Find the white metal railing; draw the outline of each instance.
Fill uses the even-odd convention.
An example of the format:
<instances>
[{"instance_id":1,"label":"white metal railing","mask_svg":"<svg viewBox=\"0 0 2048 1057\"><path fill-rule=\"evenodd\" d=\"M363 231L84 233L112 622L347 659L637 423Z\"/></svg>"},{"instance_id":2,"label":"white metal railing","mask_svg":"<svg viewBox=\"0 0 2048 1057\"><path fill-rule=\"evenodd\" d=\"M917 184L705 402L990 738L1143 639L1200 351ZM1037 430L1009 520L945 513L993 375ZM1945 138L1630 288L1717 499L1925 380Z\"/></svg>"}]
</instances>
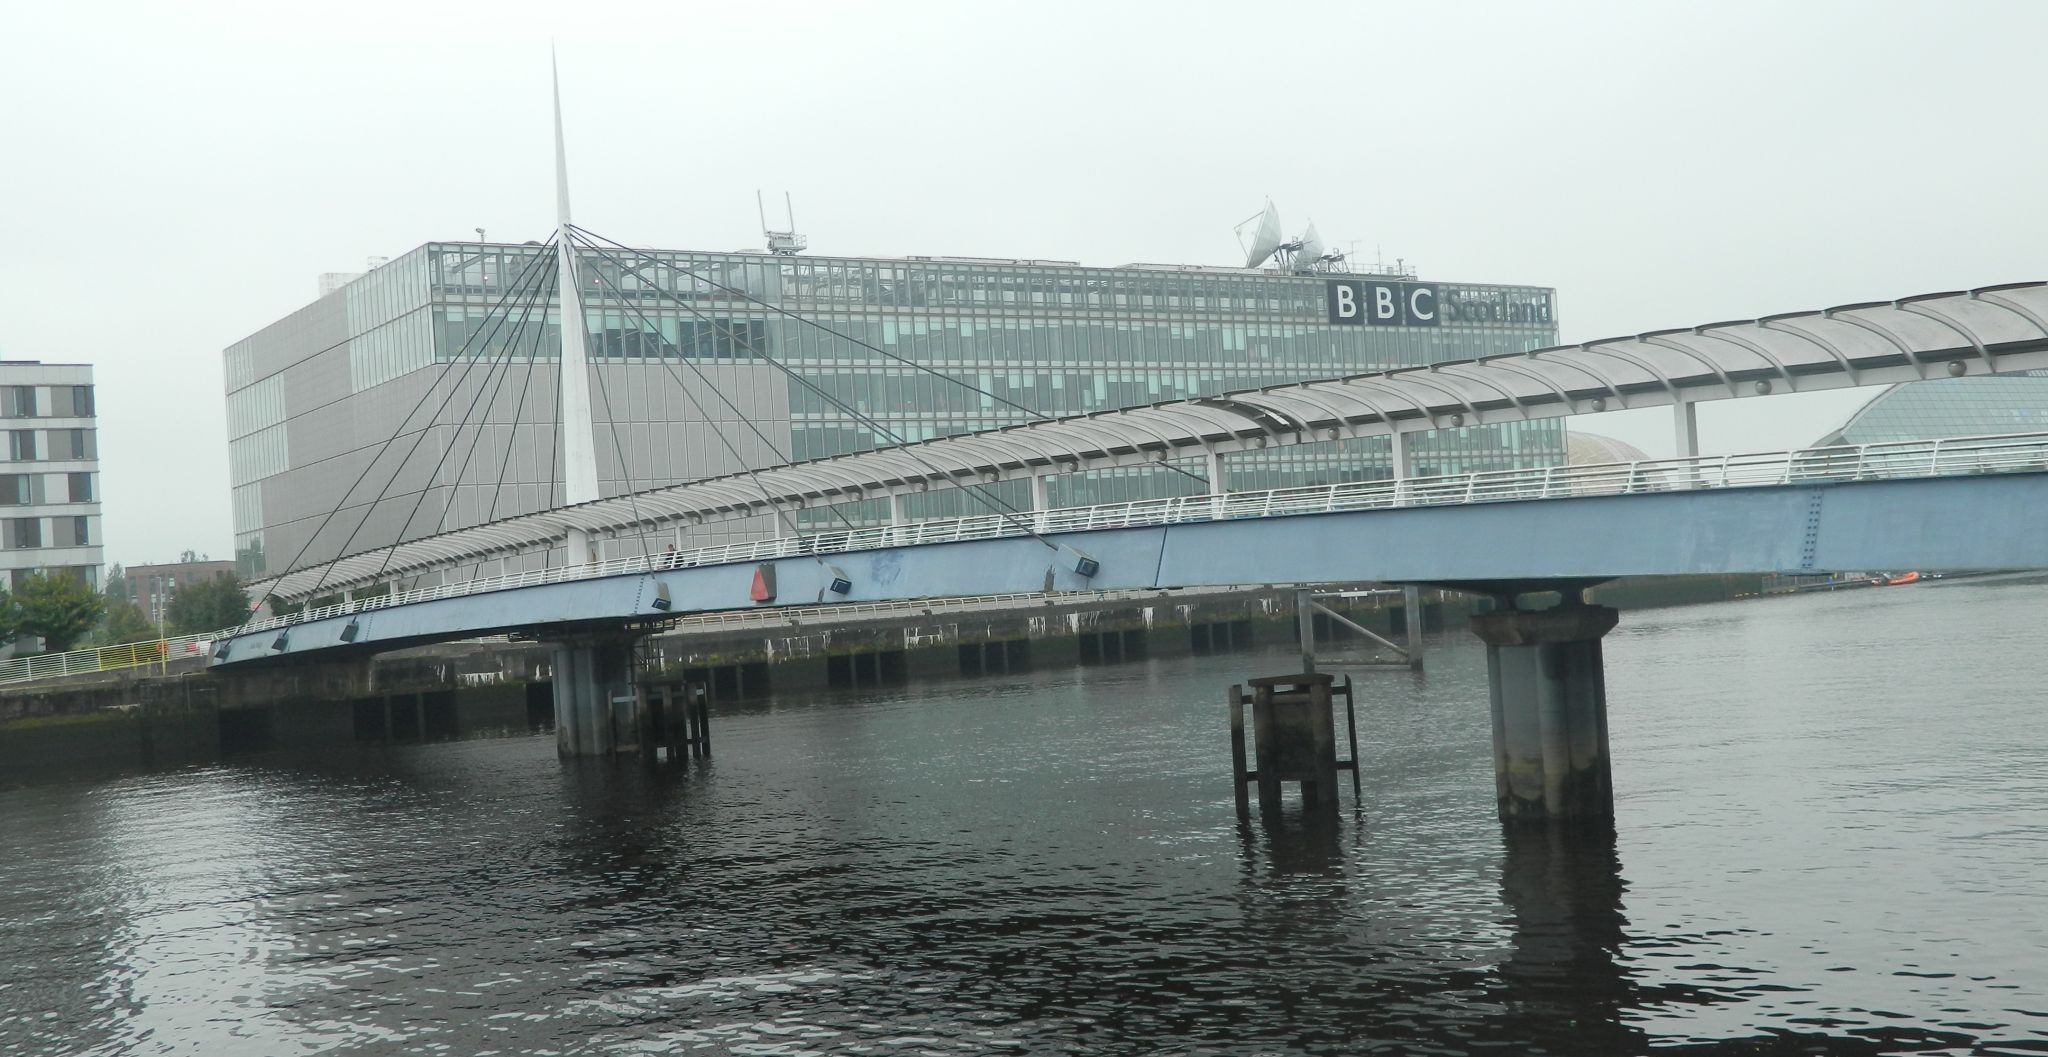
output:
<instances>
[{"instance_id":1,"label":"white metal railing","mask_svg":"<svg viewBox=\"0 0 2048 1057\"><path fill-rule=\"evenodd\" d=\"M304 622L422 602L550 584L677 569L908 546L1180 523L1397 508L1882 479L2048 471L2048 432L1805 449L1795 451L1512 470L1154 499L1072 508L943 519L730 544L687 551L607 559L575 567L553 567L390 593L263 619L219 633L219 637L253 633Z\"/></svg>"},{"instance_id":2,"label":"white metal railing","mask_svg":"<svg viewBox=\"0 0 2048 1057\"><path fill-rule=\"evenodd\" d=\"M176 637L0 660L0 685L65 676L158 665L185 658L209 656L214 634L201 634Z\"/></svg>"}]
</instances>

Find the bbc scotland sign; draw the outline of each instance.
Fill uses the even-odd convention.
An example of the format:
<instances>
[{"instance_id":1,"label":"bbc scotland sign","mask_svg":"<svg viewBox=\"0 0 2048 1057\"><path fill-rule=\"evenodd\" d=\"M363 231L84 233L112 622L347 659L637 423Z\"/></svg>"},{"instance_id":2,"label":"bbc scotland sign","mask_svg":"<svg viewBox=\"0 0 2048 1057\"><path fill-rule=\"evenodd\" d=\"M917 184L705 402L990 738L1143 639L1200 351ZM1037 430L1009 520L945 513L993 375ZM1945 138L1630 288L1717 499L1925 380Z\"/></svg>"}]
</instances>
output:
<instances>
[{"instance_id":1,"label":"bbc scotland sign","mask_svg":"<svg viewBox=\"0 0 2048 1057\"><path fill-rule=\"evenodd\" d=\"M1550 323L1554 317L1548 292L1492 288L1439 287L1435 284L1349 280L1328 280L1326 288L1327 322L1337 325L1422 327L1436 327L1443 323Z\"/></svg>"},{"instance_id":2,"label":"bbc scotland sign","mask_svg":"<svg viewBox=\"0 0 2048 1057\"><path fill-rule=\"evenodd\" d=\"M1435 285L1431 284L1377 282L1357 280L1330 280L1326 294L1329 323L1343 325L1433 327L1438 325L1440 313Z\"/></svg>"}]
</instances>

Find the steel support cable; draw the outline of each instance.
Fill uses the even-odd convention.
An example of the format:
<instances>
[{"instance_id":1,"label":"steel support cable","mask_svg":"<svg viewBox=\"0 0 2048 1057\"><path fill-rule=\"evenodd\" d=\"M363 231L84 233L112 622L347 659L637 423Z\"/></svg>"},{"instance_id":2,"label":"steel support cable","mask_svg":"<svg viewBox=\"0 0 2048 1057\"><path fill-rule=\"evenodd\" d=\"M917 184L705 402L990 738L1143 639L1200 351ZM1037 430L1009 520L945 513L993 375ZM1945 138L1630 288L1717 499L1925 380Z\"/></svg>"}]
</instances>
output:
<instances>
[{"instance_id":1,"label":"steel support cable","mask_svg":"<svg viewBox=\"0 0 2048 1057\"><path fill-rule=\"evenodd\" d=\"M783 513L766 486L761 484L755 468L720 431L712 430L713 434L755 485L776 518L788 526L797 539L803 538L802 530L793 518ZM679 346L676 359L684 364L729 411L771 452L775 451L774 444L747 415L740 410L698 367L682 354ZM711 418L664 355L656 358L675 380L684 397L706 422ZM627 304L644 325L660 339L659 327L635 304ZM622 305L627 301L623 290L604 276L601 270L594 273L618 295ZM851 531L856 526L829 503L826 507ZM586 246L603 255L604 250L585 241ZM729 339L738 340L728 326L727 333ZM659 285L651 284L659 293Z\"/></svg>"},{"instance_id":2,"label":"steel support cable","mask_svg":"<svg viewBox=\"0 0 2048 1057\"><path fill-rule=\"evenodd\" d=\"M447 394L436 408L432 416L415 437L413 444L378 494L365 509L364 516L342 546L343 554L373 515L376 505L388 498L402 499L408 494L416 496L414 506L400 526L397 536L386 550L384 559L374 576L381 575L385 572L424 500L435 488L435 482L445 465L454 445L444 449L420 488L416 493L389 493L428 434L434 430L441 414L454 400L477 364L483 360L511 316L510 310L500 313L495 305L490 312L491 324L476 352L467 362L460 373L449 386ZM533 274L533 282L517 303L521 306L521 327L530 312L545 272L544 263L541 272L534 274L530 268L518 277L508 294L525 286L529 274ZM467 421L500 365L495 359L477 388L461 420ZM330 563L312 589L316 589L334 566ZM445 378L445 371L443 377L434 382L437 387ZM465 351L472 342L465 342ZM457 421L456 428L460 429L461 422ZM510 342L507 347L509 359ZM533 263L540 263L540 257Z\"/></svg>"},{"instance_id":3,"label":"steel support cable","mask_svg":"<svg viewBox=\"0 0 2048 1057\"><path fill-rule=\"evenodd\" d=\"M428 434L433 430L434 422L447 407L461 387L462 383L482 357L482 350L488 347L509 314L500 312L511 298L525 286L529 277L544 258L544 254L535 257L507 287L505 291L486 311L496 321L487 333L481 327L469 335L450 361L449 366L461 361L463 367L446 393L419 429L413 432L413 442L393 469L391 475L365 507L363 516L339 549L342 555L348 555L348 548L374 514L376 506L389 496L390 489L397 481ZM449 372L445 367L440 376L426 386L420 398L401 423L401 430L434 393ZM403 433L397 434L373 456L357 484L381 461L384 453ZM330 561L323 568L320 576L306 590L307 597L311 597L325 581L334 568L334 562ZM305 546L309 547L332 516L331 514L308 540ZM346 506L347 496L354 494L354 484L333 513L337 513ZM476 354L465 357L477 343L478 336L483 335L483 341ZM265 598L269 597L270 591L266 591Z\"/></svg>"},{"instance_id":4,"label":"steel support cable","mask_svg":"<svg viewBox=\"0 0 2048 1057\"><path fill-rule=\"evenodd\" d=\"M788 526L795 537L801 540L802 532L794 519L784 514L765 485L761 484L754 468L721 431L713 429L712 433L759 490L774 516ZM698 379L771 453L775 451L774 445L749 416L743 413L698 367L682 354L679 346L676 359L691 370ZM669 365L665 356L657 356L657 360L676 382L684 397L702 419L709 423L710 416L673 367ZM626 304L659 341L660 328L635 304ZM622 304L626 303L623 290L600 271L596 271L600 281L618 294ZM828 505L850 531L854 527L851 521ZM602 254L602 248L590 247Z\"/></svg>"},{"instance_id":5,"label":"steel support cable","mask_svg":"<svg viewBox=\"0 0 2048 1057\"><path fill-rule=\"evenodd\" d=\"M620 473L626 492L629 510L636 525L645 525L639 510L637 495L634 490L626 451L620 438L615 414L603 376L604 372L599 368L593 372L596 378L600 397L604 404L608 425L620 463ZM643 559L648 556L645 527L636 533L636 538L640 541ZM614 538L618 537L615 529Z\"/></svg>"},{"instance_id":6,"label":"steel support cable","mask_svg":"<svg viewBox=\"0 0 2048 1057\"><path fill-rule=\"evenodd\" d=\"M302 406L295 410L294 417L300 417L348 402L359 394L345 389L333 398ZM292 367L303 364L323 353L330 352L348 343L349 338L334 345L325 347L308 356L295 361L265 375L257 381L276 377ZM334 453L319 461L330 461L358 453L389 441L378 441ZM517 247L523 249L530 247Z\"/></svg>"},{"instance_id":7,"label":"steel support cable","mask_svg":"<svg viewBox=\"0 0 2048 1057\"><path fill-rule=\"evenodd\" d=\"M877 433L894 441L894 446L922 466L933 478L951 481L958 475L940 470L912 452L910 445L891 429L835 397L743 338L727 323L723 324L650 280L638 270L619 261L605 250L585 239L584 244L625 271L644 281L694 315L716 327L723 325L729 340L753 356L766 362L831 405ZM1018 528L1020 532L1055 550L1059 547L1034 530L1015 507L997 497L989 495L981 484L972 482L954 482L956 487L975 497Z\"/></svg>"},{"instance_id":8,"label":"steel support cable","mask_svg":"<svg viewBox=\"0 0 2048 1057\"><path fill-rule=\"evenodd\" d=\"M479 421L469 449L455 476L457 489L479 447L491 408L496 406L498 394L502 391L504 379L510 375L515 356L527 330L527 320L525 314L508 345L508 354L503 362L497 385L484 405L484 419ZM528 370L522 383L511 421L515 431L532 379L532 366L537 361L541 334L545 332L547 309L542 307L539 319L532 328L533 337L525 359ZM556 266L551 262L548 274L542 281L546 289L536 291L536 296L528 302L528 314L534 306L547 306L554 295ZM504 476L513 446L508 437L506 455L494 483L492 504L494 513L498 489L502 488ZM433 535L445 531L450 508L444 507ZM487 515L486 522L495 518Z\"/></svg>"},{"instance_id":9,"label":"steel support cable","mask_svg":"<svg viewBox=\"0 0 2048 1057\"><path fill-rule=\"evenodd\" d=\"M504 491L504 482L511 458L516 449L516 436L539 359L540 348L547 328L547 310L543 309L541 320L535 327L532 341L527 358L527 369L513 413L505 453L495 480L490 507L481 523L486 524L495 521L497 508ZM542 305L552 305L559 289L559 268L557 262L550 261L546 293L539 298ZM472 575L481 571L484 559L480 558L472 568ZM553 465L551 456L550 471L550 484L552 484Z\"/></svg>"},{"instance_id":10,"label":"steel support cable","mask_svg":"<svg viewBox=\"0 0 2048 1057\"><path fill-rule=\"evenodd\" d=\"M328 512L286 566L285 571L272 578L271 585L249 610L249 614L236 629L246 626L267 600L274 594L276 585L282 581L284 577L297 569L300 560L336 515L347 507L349 499L382 459L384 453L400 438L404 436L408 425L434 392L434 386L430 385L424 389L419 399L400 421L392 436L382 443L376 452L366 463L363 469L338 501L335 507ZM536 255L492 305L488 311L494 312L501 307L524 280L538 260L547 256L544 252ZM476 334L472 333L453 358L459 360L474 341ZM334 562L330 561L319 579L308 592L308 597L325 579L326 573L332 570ZM418 431L418 436L423 436L432 427L430 422ZM365 514L365 522L374 510L375 500ZM543 249L555 242L555 237L551 236L543 245ZM388 480L384 488L380 490L379 502L384 491L389 489ZM410 456L410 452L405 460L400 460L399 471ZM416 438L414 446L415 451L419 442ZM438 406L433 415L439 415ZM398 471L394 471L393 476L394 481ZM349 539L353 540L354 532ZM442 407L446 404L445 398Z\"/></svg>"},{"instance_id":11,"label":"steel support cable","mask_svg":"<svg viewBox=\"0 0 2048 1057\"><path fill-rule=\"evenodd\" d=\"M506 342L504 356L492 358L492 363L456 426L458 431L475 416L479 405L483 405L488 418L488 407L496 400L497 387L493 385L494 379L501 387L517 346L540 295L545 276L544 271L520 305L519 320ZM375 575L381 575L387 570L398 543L403 541L426 498L432 491L459 440L443 451L416 497L414 504ZM484 423L478 422L472 436L472 442L450 485L451 500L459 496L461 480L482 437ZM493 327L476 359L482 360L489 350L503 321ZM436 533L445 525L448 507L444 507ZM458 392L464 378L457 381L455 388Z\"/></svg>"},{"instance_id":12,"label":"steel support cable","mask_svg":"<svg viewBox=\"0 0 2048 1057\"><path fill-rule=\"evenodd\" d=\"M940 470L925 460L909 452L906 442L899 434L827 392L773 357L760 350L732 329L730 324L718 320L677 298L677 304L714 327L723 327L728 340L755 358L761 359L854 420L894 443L877 447L894 447L905 451L906 455L925 469L930 477L944 480L964 489L1002 516L1010 519L1026 534L1050 547L1055 546L1014 518L1020 511L998 497L985 495L980 484L953 481L959 475ZM620 265L640 278L647 278L628 266ZM601 247L591 247L603 254Z\"/></svg>"},{"instance_id":13,"label":"steel support cable","mask_svg":"<svg viewBox=\"0 0 2048 1057\"><path fill-rule=\"evenodd\" d=\"M563 400L563 388L558 379L555 388L554 410L551 421L554 425L554 436L550 444L548 488L548 502L553 503L556 486L562 484L560 470L563 442L561 421ZM543 568L547 567L548 556L552 548L543 554ZM568 558L565 547L563 564L567 564ZM558 349L558 362L562 352ZM566 501L566 490L564 486L564 496Z\"/></svg>"},{"instance_id":14,"label":"steel support cable","mask_svg":"<svg viewBox=\"0 0 2048 1057\"><path fill-rule=\"evenodd\" d=\"M743 290L723 284L675 263L648 257L644 252L576 225L571 225L572 232L584 237L585 244L597 248L590 240L596 239L720 290L884 357L953 384L1022 412L1035 420L1046 420L1056 417L983 389L967 381L908 358L897 355L802 315L755 297ZM1166 468L1206 483L1207 477L1170 464L1159 464ZM658 282L647 280L656 291L666 293Z\"/></svg>"}]
</instances>

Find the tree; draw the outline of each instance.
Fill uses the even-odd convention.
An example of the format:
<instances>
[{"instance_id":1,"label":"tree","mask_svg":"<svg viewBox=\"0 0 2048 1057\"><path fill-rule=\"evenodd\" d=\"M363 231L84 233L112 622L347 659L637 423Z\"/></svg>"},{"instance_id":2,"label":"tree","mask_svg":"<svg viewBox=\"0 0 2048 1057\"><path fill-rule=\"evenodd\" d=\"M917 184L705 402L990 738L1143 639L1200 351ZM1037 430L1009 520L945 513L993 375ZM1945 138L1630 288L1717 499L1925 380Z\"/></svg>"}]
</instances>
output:
<instances>
[{"instance_id":1,"label":"tree","mask_svg":"<svg viewBox=\"0 0 2048 1057\"><path fill-rule=\"evenodd\" d=\"M248 600L245 588L238 577L225 573L212 578L181 585L171 597L166 613L166 620L176 634L199 634L236 626L246 621L249 615Z\"/></svg>"},{"instance_id":2,"label":"tree","mask_svg":"<svg viewBox=\"0 0 2048 1057\"><path fill-rule=\"evenodd\" d=\"M64 571L36 573L21 582L13 597L20 633L42 637L47 652L61 652L69 649L83 636L97 626L106 608L107 600L80 577Z\"/></svg>"},{"instance_id":3,"label":"tree","mask_svg":"<svg viewBox=\"0 0 2048 1057\"><path fill-rule=\"evenodd\" d=\"M120 563L114 563L107 570L105 576L105 592L110 599L126 601L132 601L123 567Z\"/></svg>"},{"instance_id":4,"label":"tree","mask_svg":"<svg viewBox=\"0 0 2048 1057\"><path fill-rule=\"evenodd\" d=\"M116 598L110 600L96 639L108 645L118 645L157 639L157 628L140 607L130 600Z\"/></svg>"}]
</instances>

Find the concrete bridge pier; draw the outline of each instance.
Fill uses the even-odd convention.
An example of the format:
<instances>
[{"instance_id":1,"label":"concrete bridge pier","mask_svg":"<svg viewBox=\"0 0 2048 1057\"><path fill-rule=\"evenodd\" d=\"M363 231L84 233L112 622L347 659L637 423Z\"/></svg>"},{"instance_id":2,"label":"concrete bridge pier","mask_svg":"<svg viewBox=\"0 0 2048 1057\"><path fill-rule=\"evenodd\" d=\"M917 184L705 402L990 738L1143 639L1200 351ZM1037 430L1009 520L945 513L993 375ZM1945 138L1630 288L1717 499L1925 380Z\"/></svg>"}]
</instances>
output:
<instances>
[{"instance_id":1,"label":"concrete bridge pier","mask_svg":"<svg viewBox=\"0 0 2048 1057\"><path fill-rule=\"evenodd\" d=\"M633 650L639 636L598 634L565 639L551 643L553 675L552 683L559 756L564 757L606 757L616 752L633 729Z\"/></svg>"},{"instance_id":2,"label":"concrete bridge pier","mask_svg":"<svg viewBox=\"0 0 2048 1057\"><path fill-rule=\"evenodd\" d=\"M1498 807L1502 821L1612 822L1613 806L1601 638L1618 624L1617 610L1573 600L1551 609L1528 611L1506 608L1472 616L1471 628L1487 645Z\"/></svg>"}]
</instances>

